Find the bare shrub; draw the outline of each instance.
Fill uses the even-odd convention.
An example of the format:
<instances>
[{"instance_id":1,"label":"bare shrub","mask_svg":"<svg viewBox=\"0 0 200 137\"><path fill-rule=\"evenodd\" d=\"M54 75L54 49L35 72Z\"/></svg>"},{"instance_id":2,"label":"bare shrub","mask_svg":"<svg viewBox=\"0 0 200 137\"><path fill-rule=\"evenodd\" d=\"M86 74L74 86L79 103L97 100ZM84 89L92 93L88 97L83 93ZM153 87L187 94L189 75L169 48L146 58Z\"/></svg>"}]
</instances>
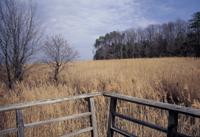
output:
<instances>
[{"instance_id":1,"label":"bare shrub","mask_svg":"<svg viewBox=\"0 0 200 137\"><path fill-rule=\"evenodd\" d=\"M59 73L72 61L78 56L78 52L73 49L64 38L60 35L55 35L57 36L52 36L51 38L47 38L46 42L45 40L44 48L46 57L45 58L45 62L49 65L52 70L53 74L53 80L57 82L58 83L59 81L58 76L59 78Z\"/></svg>"}]
</instances>

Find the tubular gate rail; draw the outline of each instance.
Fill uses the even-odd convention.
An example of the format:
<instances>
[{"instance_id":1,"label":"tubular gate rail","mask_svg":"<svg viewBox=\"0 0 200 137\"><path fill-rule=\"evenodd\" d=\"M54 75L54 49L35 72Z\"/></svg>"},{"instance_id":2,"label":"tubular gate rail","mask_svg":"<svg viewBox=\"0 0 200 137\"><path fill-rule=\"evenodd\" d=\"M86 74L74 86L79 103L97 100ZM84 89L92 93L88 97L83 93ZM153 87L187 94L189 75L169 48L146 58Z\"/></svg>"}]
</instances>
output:
<instances>
[{"instance_id":1,"label":"tubular gate rail","mask_svg":"<svg viewBox=\"0 0 200 137\"><path fill-rule=\"evenodd\" d=\"M95 113L94 102L94 97L97 96L102 95L110 98L110 107L108 119L107 137L113 137L115 131L116 132L127 137L136 137L136 135L131 134L115 126L115 116L129 121L141 125L167 133L167 137L190 137L188 136L177 132L178 120L178 113L183 114L198 118L200 118L200 110L186 107L153 101L145 99L142 99L134 97L122 95L114 93L107 93L91 93L80 95L74 96L55 99L50 99L30 102L26 103L22 103L9 105L0 106L0 112L11 111L16 111L16 128L12 128L6 129L0 131L0 136L11 133L16 132L18 137L24 137L24 129L27 128L33 128L33 127L51 123L64 121L67 120L76 119L90 116L90 123L91 127L86 128L67 134L61 137L70 137L78 135L87 132L91 132L91 137L98 137L97 132L97 126ZM78 99L86 99L88 102L88 106L89 112L82 113L48 120L31 123L26 124L24 123L22 109L34 106L38 106L57 103L73 100L77 100ZM168 127L164 128L154 124L133 118L116 112L117 100L120 100L128 102L142 105L157 108L162 110L166 110L169 112L168 119Z\"/></svg>"},{"instance_id":2,"label":"tubular gate rail","mask_svg":"<svg viewBox=\"0 0 200 137\"><path fill-rule=\"evenodd\" d=\"M16 128L12 128L6 129L0 131L0 136L11 133L16 132L17 132L17 137L24 137L24 129L27 128L33 128L33 127L51 123L64 121L67 120L76 119L90 116L90 121L91 127L85 128L68 134L61 136L64 137L70 137L83 133L91 131L92 133L92 137L97 137L97 126L95 113L94 102L94 97L102 94L98 93L89 93L87 94L86 94L75 96L68 97L56 99L51 99L36 101L34 101L26 103L22 103L10 105L0 106L0 112L11 111L16 111ZM66 101L74 100L78 100L76 99L86 99L88 102L88 106L89 112L88 112L77 114L72 115L64 117L61 117L53 119L42 121L31 123L25 124L23 120L23 116L22 109L28 108L28 107L45 105L50 104L58 103Z\"/></svg>"},{"instance_id":3,"label":"tubular gate rail","mask_svg":"<svg viewBox=\"0 0 200 137\"><path fill-rule=\"evenodd\" d=\"M198 118L200 118L200 110L187 107L180 106L171 104L158 102L145 99L135 98L137 97L126 96L118 94L112 93L104 93L103 95L107 97L110 97L110 106L108 124L107 137L113 137L113 133L116 132L127 137L136 137L136 135L131 134L123 130L116 127L115 124L115 117L120 117L118 118L124 119L131 122L141 125L163 132L167 134L167 137L191 137L177 132L178 120L178 115L179 113ZM121 114L117 112L116 113L117 100L120 100L136 104L152 107L157 108L163 110L167 110L168 112L168 127L166 128L164 128L154 124L140 120Z\"/></svg>"}]
</instances>

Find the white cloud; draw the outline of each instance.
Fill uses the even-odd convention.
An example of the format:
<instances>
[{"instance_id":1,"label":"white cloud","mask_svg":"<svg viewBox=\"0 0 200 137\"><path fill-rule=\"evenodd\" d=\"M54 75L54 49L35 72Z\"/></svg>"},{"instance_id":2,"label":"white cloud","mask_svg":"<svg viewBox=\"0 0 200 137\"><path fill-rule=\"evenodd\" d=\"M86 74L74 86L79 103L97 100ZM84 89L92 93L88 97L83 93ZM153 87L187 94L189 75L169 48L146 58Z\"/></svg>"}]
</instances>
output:
<instances>
[{"instance_id":1,"label":"white cloud","mask_svg":"<svg viewBox=\"0 0 200 137\"><path fill-rule=\"evenodd\" d=\"M94 42L97 37L111 31L116 30L124 30L128 28L135 27L143 27L149 24L155 23L155 21L147 19L143 14L143 10L145 12L139 0L37 0L40 17L43 21L46 28L46 33L51 35L59 33L64 35L71 45L75 47L79 52L82 59L92 59L92 51Z\"/></svg>"}]
</instances>

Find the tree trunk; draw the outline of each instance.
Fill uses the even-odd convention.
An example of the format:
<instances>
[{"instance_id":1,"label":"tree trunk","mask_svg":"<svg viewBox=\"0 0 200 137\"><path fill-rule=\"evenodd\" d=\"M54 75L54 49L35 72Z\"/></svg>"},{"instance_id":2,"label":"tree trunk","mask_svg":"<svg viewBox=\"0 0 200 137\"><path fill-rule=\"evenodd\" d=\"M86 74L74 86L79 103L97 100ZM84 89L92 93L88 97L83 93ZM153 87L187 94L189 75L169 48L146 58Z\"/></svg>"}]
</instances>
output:
<instances>
[{"instance_id":1,"label":"tree trunk","mask_svg":"<svg viewBox=\"0 0 200 137\"><path fill-rule=\"evenodd\" d=\"M6 54L5 62L6 66L7 78L8 82L7 85L9 89L12 89L13 81L11 77L10 67L8 62L8 58Z\"/></svg>"},{"instance_id":2,"label":"tree trunk","mask_svg":"<svg viewBox=\"0 0 200 137\"><path fill-rule=\"evenodd\" d=\"M53 78L57 83L58 81L58 76L60 67L58 65L55 67L54 74L54 78Z\"/></svg>"}]
</instances>

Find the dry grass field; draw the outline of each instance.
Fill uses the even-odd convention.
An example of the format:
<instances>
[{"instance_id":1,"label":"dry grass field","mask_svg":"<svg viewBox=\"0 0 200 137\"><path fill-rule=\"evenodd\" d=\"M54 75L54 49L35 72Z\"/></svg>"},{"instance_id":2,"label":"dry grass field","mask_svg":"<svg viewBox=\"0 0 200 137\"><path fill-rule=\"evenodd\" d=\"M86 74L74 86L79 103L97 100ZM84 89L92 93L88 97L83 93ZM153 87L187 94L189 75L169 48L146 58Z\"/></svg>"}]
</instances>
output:
<instances>
[{"instance_id":1,"label":"dry grass field","mask_svg":"<svg viewBox=\"0 0 200 137\"><path fill-rule=\"evenodd\" d=\"M49 80L50 72L48 66L41 64L35 65L22 83L18 83L16 86L15 91L6 91L2 82L0 90L6 92L6 95L2 98L0 98L0 103L1 105L27 101L75 95L90 92L102 91L117 92L126 95L172 103L196 108L200 108L200 60L193 58L161 58L159 59L130 59L120 60L98 61L88 61L76 62L72 64L63 71L60 76L60 84L57 85ZM24 110L25 123L33 122L80 112L85 112L87 107L85 100L80 100L51 105L47 105L40 107L33 107ZM82 119L84 120L67 121L55 124L47 125L32 129L27 129L25 133L27 137L55 137L61 135L65 132L69 132L82 127L86 127L88 119ZM122 102L120 102L117 107L117 111L122 112L140 119L147 120L165 127L167 123L167 114L156 109ZM108 108L108 99L101 97L95 98L97 116L99 137L105 137L107 115L106 111ZM118 119L117 126L136 134L141 137L161 137L166 135L159 132ZM180 124L179 131L195 136L200 136L200 127L198 118L194 120L180 115ZM15 127L15 112L7 112L5 113L1 113L1 127ZM83 137L86 137L90 134L84 134Z\"/></svg>"}]
</instances>

